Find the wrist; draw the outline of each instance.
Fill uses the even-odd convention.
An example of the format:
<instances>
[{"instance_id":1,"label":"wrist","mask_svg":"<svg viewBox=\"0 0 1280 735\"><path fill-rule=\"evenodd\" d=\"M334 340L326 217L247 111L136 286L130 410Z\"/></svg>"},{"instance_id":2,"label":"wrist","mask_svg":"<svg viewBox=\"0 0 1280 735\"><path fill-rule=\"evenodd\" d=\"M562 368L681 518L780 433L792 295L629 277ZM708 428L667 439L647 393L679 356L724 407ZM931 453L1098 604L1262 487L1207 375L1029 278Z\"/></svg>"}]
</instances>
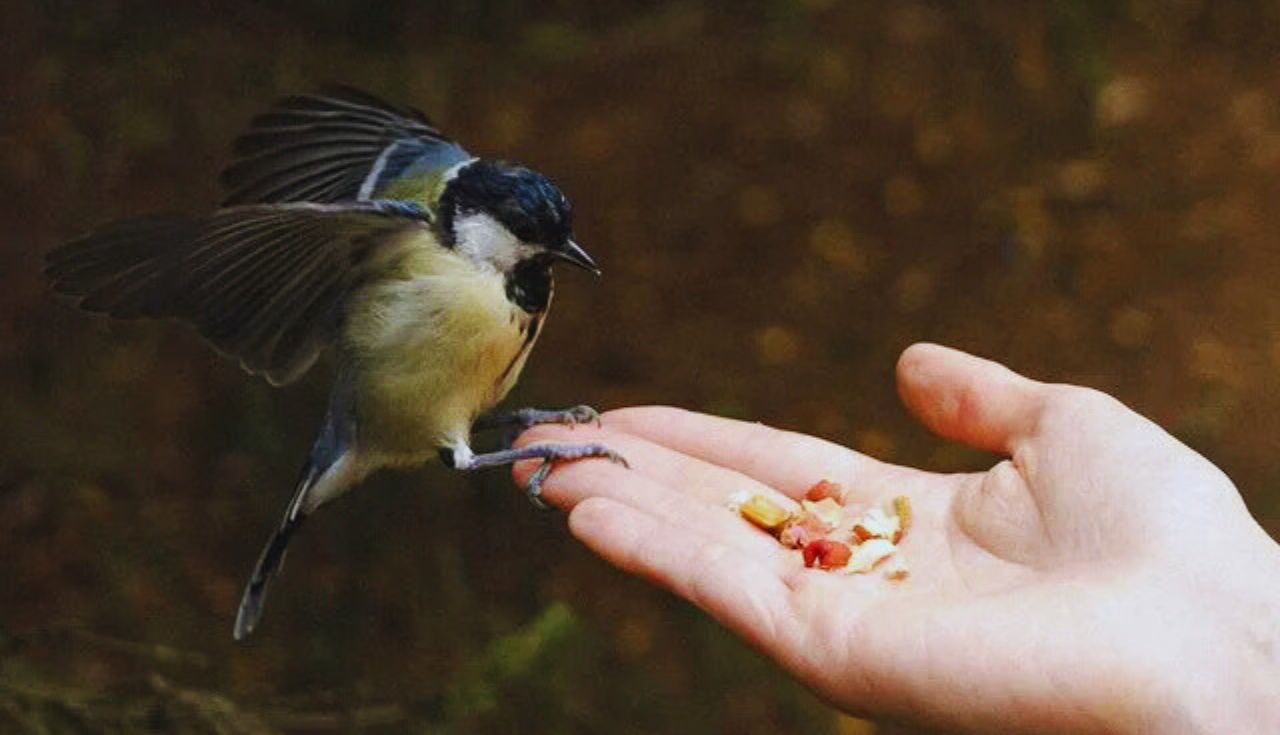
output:
<instances>
[{"instance_id":1,"label":"wrist","mask_svg":"<svg viewBox=\"0 0 1280 735\"><path fill-rule=\"evenodd\" d=\"M1220 571L1220 585L1206 584L1188 591L1200 615L1188 617L1202 641L1183 640L1183 645L1174 646L1182 665L1171 669L1167 675L1176 705L1168 709L1164 718L1154 720L1153 732L1215 733L1220 732L1280 732L1280 546L1261 533L1263 542L1254 546L1258 553L1236 557L1243 568Z\"/></svg>"}]
</instances>

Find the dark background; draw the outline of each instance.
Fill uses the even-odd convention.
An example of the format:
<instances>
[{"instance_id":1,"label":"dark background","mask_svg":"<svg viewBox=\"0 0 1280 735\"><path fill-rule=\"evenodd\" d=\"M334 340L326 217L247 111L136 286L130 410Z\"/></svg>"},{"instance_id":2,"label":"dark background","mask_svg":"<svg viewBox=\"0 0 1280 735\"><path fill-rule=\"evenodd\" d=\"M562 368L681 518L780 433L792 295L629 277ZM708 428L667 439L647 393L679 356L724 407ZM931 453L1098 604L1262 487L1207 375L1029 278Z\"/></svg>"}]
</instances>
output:
<instances>
[{"instance_id":1,"label":"dark background","mask_svg":"<svg viewBox=\"0 0 1280 735\"><path fill-rule=\"evenodd\" d=\"M942 470L983 468L991 458L931 439L898 406L891 371L899 350L922 338L977 351L1039 378L1086 383L1112 392L1224 467L1270 533L1280 535L1280 205L1280 6L1273 2L856 2L773 0L738 2L282 2L271 6L157 2L10 2L0 5L0 432L0 731L371 732L868 732L872 726L840 717L688 606L608 569L567 537L561 515L535 513L500 471L462 479L437 468L379 476L308 524L252 641L234 646L229 633L239 590L282 506L323 409L327 363L296 387L275 392L212 354L185 328L157 323L109 323L51 299L39 275L43 251L106 220L157 210L206 211L220 198L215 181L236 131L277 96L344 81L423 109L477 154L517 159L552 175L576 204L579 238L606 270L603 280L563 273L555 313L512 404L616 406L659 401L818 433L885 459Z\"/></svg>"}]
</instances>

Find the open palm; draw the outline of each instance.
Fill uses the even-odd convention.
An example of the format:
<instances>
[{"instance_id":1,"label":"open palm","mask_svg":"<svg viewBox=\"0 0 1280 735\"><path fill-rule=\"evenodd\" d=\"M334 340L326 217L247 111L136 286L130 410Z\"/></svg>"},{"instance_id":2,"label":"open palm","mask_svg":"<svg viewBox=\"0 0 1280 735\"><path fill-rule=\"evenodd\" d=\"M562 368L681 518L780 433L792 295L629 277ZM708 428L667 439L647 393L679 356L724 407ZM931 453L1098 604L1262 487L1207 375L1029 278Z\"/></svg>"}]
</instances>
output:
<instances>
[{"instance_id":1,"label":"open palm","mask_svg":"<svg viewBox=\"0 0 1280 735\"><path fill-rule=\"evenodd\" d=\"M1248 582L1245 572L1223 574L1209 554L1188 553L1193 543L1252 551L1265 536L1250 519L1232 484L1217 469L1152 424L1102 394L1080 388L1039 384L989 362L935 346L920 345L905 353L899 365L900 390L907 405L936 433L1009 456L984 474L940 474L890 465L813 437L669 408L634 408L607 413L596 437L628 458L632 469L590 460L557 467L544 486L547 501L570 510L570 529L600 555L627 571L643 575L697 604L836 705L850 711L970 730L1095 731L1162 729L1194 708L1194 696L1170 686L1167 671L1185 669L1205 632L1200 609L1207 595L1230 596ZM907 581L891 581L876 573L851 576L804 568L799 556L727 509L728 497L738 492L764 493L790 505L820 478L838 481L859 504L906 494L914 507L912 528L900 545L912 573ZM567 440L568 429L539 426L521 441ZM1170 594L1171 569L1176 590L1195 579L1195 594ZM1215 657L1203 666L1230 666Z\"/></svg>"}]
</instances>

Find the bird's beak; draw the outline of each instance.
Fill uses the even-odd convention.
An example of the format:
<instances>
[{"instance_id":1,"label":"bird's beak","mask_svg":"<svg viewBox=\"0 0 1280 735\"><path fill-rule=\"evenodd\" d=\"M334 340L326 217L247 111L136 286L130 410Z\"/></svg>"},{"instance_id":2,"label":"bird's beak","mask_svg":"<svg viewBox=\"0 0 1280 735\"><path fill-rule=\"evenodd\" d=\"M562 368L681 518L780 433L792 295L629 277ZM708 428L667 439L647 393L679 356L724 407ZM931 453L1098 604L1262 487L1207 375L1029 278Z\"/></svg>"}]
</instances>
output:
<instances>
[{"instance_id":1,"label":"bird's beak","mask_svg":"<svg viewBox=\"0 0 1280 735\"><path fill-rule=\"evenodd\" d=\"M575 241L568 240L562 249L553 251L555 256L572 264L599 276L601 272L599 268L593 260Z\"/></svg>"}]
</instances>

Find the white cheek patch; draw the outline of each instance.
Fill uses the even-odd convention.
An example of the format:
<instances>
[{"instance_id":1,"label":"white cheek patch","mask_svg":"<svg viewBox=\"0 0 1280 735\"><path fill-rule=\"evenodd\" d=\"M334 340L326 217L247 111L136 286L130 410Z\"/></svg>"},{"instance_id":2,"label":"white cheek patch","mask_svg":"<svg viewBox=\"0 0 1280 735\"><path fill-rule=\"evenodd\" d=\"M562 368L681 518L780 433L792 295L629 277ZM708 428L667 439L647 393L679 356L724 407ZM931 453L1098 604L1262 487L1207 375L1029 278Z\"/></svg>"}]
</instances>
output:
<instances>
[{"instance_id":1,"label":"white cheek patch","mask_svg":"<svg viewBox=\"0 0 1280 735\"><path fill-rule=\"evenodd\" d=\"M500 271L507 271L517 263L537 253L539 249L521 241L495 219L485 213L470 213L455 220L454 225L456 240L455 249L475 262L488 264Z\"/></svg>"}]
</instances>

